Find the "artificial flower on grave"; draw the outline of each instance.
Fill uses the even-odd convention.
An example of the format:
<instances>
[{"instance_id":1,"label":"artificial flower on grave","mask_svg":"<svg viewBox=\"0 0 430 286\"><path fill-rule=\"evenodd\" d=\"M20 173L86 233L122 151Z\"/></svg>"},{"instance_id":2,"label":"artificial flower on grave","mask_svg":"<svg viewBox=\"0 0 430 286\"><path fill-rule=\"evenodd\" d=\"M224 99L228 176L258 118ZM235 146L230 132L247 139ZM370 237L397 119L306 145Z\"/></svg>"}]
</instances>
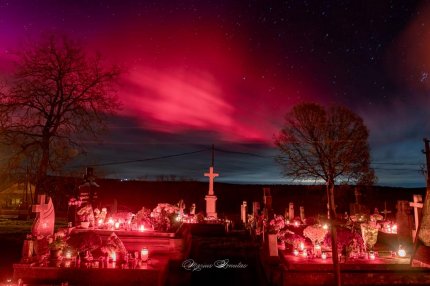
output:
<instances>
[{"instance_id":1,"label":"artificial flower on grave","mask_svg":"<svg viewBox=\"0 0 430 286\"><path fill-rule=\"evenodd\" d=\"M378 213L373 213L375 214L370 215L370 221L377 222L377 221L381 221L383 220L383 216L382 215Z\"/></svg>"},{"instance_id":2,"label":"artificial flower on grave","mask_svg":"<svg viewBox=\"0 0 430 286\"><path fill-rule=\"evenodd\" d=\"M132 221L133 226L135 224L138 226L142 226L142 225L146 228L144 229L151 228L152 230L152 225L151 210L147 208L143 207L142 208L142 209L137 212L134 217Z\"/></svg>"},{"instance_id":3,"label":"artificial flower on grave","mask_svg":"<svg viewBox=\"0 0 430 286\"><path fill-rule=\"evenodd\" d=\"M351 242L351 241L355 239L359 245L363 245L363 240L360 234L355 231L353 230L355 229L351 229L344 227L338 227L336 228L337 232L337 244L338 250L341 250L347 248ZM331 236L328 234L324 237L323 246L330 248L331 248Z\"/></svg>"},{"instance_id":4,"label":"artificial flower on grave","mask_svg":"<svg viewBox=\"0 0 430 286\"><path fill-rule=\"evenodd\" d=\"M272 234L278 234L282 228L283 229L285 226L285 220L283 216L281 215L276 215L274 219L270 220L269 225L268 232Z\"/></svg>"},{"instance_id":5,"label":"artificial flower on grave","mask_svg":"<svg viewBox=\"0 0 430 286\"><path fill-rule=\"evenodd\" d=\"M160 203L162 204L158 204L156 208L155 207L151 213L151 216L153 224L155 230L164 231L168 231L172 225L175 221L175 217L179 210L179 208L170 204L166 203Z\"/></svg>"},{"instance_id":6,"label":"artificial flower on grave","mask_svg":"<svg viewBox=\"0 0 430 286\"><path fill-rule=\"evenodd\" d=\"M379 228L375 225L377 224L368 223L370 224L363 223L362 225L361 223L361 231L363 240L365 244L367 250L372 250L374 245L376 244L378 235Z\"/></svg>"},{"instance_id":7,"label":"artificial flower on grave","mask_svg":"<svg viewBox=\"0 0 430 286\"><path fill-rule=\"evenodd\" d=\"M323 241L327 233L327 230L323 228L320 224L316 224L308 226L303 230L303 235L308 238L309 238L313 245L314 244L321 244Z\"/></svg>"},{"instance_id":8,"label":"artificial flower on grave","mask_svg":"<svg viewBox=\"0 0 430 286\"><path fill-rule=\"evenodd\" d=\"M357 214L349 216L349 218L352 222L357 223L357 222L359 223L366 222L368 220L368 216L365 214Z\"/></svg>"},{"instance_id":9,"label":"artificial flower on grave","mask_svg":"<svg viewBox=\"0 0 430 286\"><path fill-rule=\"evenodd\" d=\"M73 197L71 197L68 202L68 206L75 206L80 207L82 203L82 201L77 199Z\"/></svg>"},{"instance_id":10,"label":"artificial flower on grave","mask_svg":"<svg viewBox=\"0 0 430 286\"><path fill-rule=\"evenodd\" d=\"M301 243L305 244L306 240L306 238L300 235L288 230L282 230L281 232L282 238L281 240L288 244L294 249L300 248L299 247L300 243Z\"/></svg>"},{"instance_id":11,"label":"artificial flower on grave","mask_svg":"<svg viewBox=\"0 0 430 286\"><path fill-rule=\"evenodd\" d=\"M119 261L120 260L125 260L127 256L128 252L120 238L113 232L112 232L106 242L101 248L102 253L107 254L111 257L115 254Z\"/></svg>"}]
</instances>

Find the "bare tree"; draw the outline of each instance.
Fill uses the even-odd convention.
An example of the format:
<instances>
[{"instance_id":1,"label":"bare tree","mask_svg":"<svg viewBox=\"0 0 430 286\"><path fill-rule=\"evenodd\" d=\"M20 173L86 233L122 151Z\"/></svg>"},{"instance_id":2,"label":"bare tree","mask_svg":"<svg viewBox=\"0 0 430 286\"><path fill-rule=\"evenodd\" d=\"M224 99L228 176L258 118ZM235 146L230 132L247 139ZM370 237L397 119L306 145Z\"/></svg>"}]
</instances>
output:
<instances>
[{"instance_id":1,"label":"bare tree","mask_svg":"<svg viewBox=\"0 0 430 286\"><path fill-rule=\"evenodd\" d=\"M335 183L372 184L375 178L373 170L370 166L370 160L368 140L369 133L361 118L347 108L339 106L333 106L326 109L320 105L312 103L296 105L286 117L284 125L279 135L275 137L275 142L281 153L276 159L283 167L284 175L296 179L308 179L324 181L326 185L329 215L332 221L332 243L334 264L338 269L335 218L336 216L334 194ZM336 271L337 284L341 283L339 273Z\"/></svg>"},{"instance_id":2,"label":"bare tree","mask_svg":"<svg viewBox=\"0 0 430 286\"><path fill-rule=\"evenodd\" d=\"M66 37L49 36L17 53L16 70L7 88L2 90L0 105L0 136L1 142L13 150L10 167L15 168L22 167L34 169L33 180L36 185L36 194L47 192L46 179L49 172L58 170L67 162L83 150L83 140L88 137L97 138L106 126L106 120L109 115L115 112L119 103L116 94L116 88L120 71L117 67L105 67L99 55L92 57L87 56L80 45Z\"/></svg>"}]
</instances>

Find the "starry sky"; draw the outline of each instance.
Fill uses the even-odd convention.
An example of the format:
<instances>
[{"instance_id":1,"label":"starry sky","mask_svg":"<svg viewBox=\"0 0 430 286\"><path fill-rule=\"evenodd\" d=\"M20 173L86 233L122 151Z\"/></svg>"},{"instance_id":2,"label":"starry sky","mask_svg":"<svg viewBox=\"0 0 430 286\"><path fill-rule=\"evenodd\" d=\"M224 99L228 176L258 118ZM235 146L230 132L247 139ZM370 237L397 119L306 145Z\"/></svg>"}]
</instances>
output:
<instances>
[{"instance_id":1,"label":"starry sky","mask_svg":"<svg viewBox=\"0 0 430 286\"><path fill-rule=\"evenodd\" d=\"M113 178L153 179L161 175L173 175L179 178L204 180L203 174L211 160L210 146L215 143L215 169L221 173L217 181L240 183L288 183L273 159L277 152L273 144L273 137L282 125L283 117L295 103L313 101L326 105L335 104L345 105L362 116L370 131L371 154L379 185L414 187L425 186L425 180L421 170L424 166L423 137L430 137L429 111L430 71L430 1L308 1L304 0L290 1L72 1L0 1L0 76L7 76L13 69L13 52L26 42L36 40L45 33L62 33L80 41L90 54L99 50L107 60L124 68L119 93L122 107L117 116L109 120L110 132L104 136L103 143L87 141L88 154L67 166L71 172L82 172L83 165L96 164L96 174Z\"/></svg>"}]
</instances>

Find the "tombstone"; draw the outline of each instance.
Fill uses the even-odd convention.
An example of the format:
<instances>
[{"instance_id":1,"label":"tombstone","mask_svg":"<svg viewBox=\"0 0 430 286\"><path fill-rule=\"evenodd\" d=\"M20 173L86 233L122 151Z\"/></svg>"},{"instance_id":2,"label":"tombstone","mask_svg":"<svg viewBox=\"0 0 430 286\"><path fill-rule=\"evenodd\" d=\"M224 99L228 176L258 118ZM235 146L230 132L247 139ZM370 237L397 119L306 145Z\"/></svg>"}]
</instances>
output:
<instances>
[{"instance_id":1,"label":"tombstone","mask_svg":"<svg viewBox=\"0 0 430 286\"><path fill-rule=\"evenodd\" d=\"M214 178L219 176L219 174L218 173L214 173L214 169L213 166L210 166L209 173L204 173L204 176L209 177L209 186L208 195L205 196L206 204L206 213L207 217L217 218L216 205L217 196L214 193Z\"/></svg>"},{"instance_id":2,"label":"tombstone","mask_svg":"<svg viewBox=\"0 0 430 286\"><path fill-rule=\"evenodd\" d=\"M86 171L86 172L83 177L84 179L84 183L78 187L79 193L79 198L83 205L87 204L85 203L90 203L93 208L98 207L99 202L98 199L98 188L100 187L95 181L94 173L93 168L87 166Z\"/></svg>"},{"instance_id":3,"label":"tombstone","mask_svg":"<svg viewBox=\"0 0 430 286\"><path fill-rule=\"evenodd\" d=\"M409 206L414 208L414 228L412 231L412 238L414 242L415 240L418 229L419 223L420 223L421 211L420 209L423 208L422 197L421 195L413 195L413 202L411 202L410 201Z\"/></svg>"},{"instance_id":4,"label":"tombstone","mask_svg":"<svg viewBox=\"0 0 430 286\"><path fill-rule=\"evenodd\" d=\"M396 215L397 231L399 242L399 244L406 245L410 244L412 240L411 239L411 224L409 219L410 217L410 213L409 215L410 209L409 202L405 200L399 200L396 207L397 211Z\"/></svg>"},{"instance_id":5,"label":"tombstone","mask_svg":"<svg viewBox=\"0 0 430 286\"><path fill-rule=\"evenodd\" d=\"M247 202L245 201L244 200L241 206L241 220L244 225L247 223Z\"/></svg>"},{"instance_id":6,"label":"tombstone","mask_svg":"<svg viewBox=\"0 0 430 286\"><path fill-rule=\"evenodd\" d=\"M42 236L44 237L49 236L54 234L55 215L54 207L52 201L52 200L49 196L48 203L46 203L46 195L38 195L38 204L32 206L32 211L37 213L36 217L32 226L32 235L36 237Z\"/></svg>"},{"instance_id":7,"label":"tombstone","mask_svg":"<svg viewBox=\"0 0 430 286\"><path fill-rule=\"evenodd\" d=\"M300 218L303 223L305 219L305 216L304 207L302 206L301 205L299 209L300 211Z\"/></svg>"},{"instance_id":8,"label":"tombstone","mask_svg":"<svg viewBox=\"0 0 430 286\"><path fill-rule=\"evenodd\" d=\"M295 203L291 202L289 204L289 210L288 217L290 221L293 221L295 217L294 210L294 204Z\"/></svg>"},{"instance_id":9,"label":"tombstone","mask_svg":"<svg viewBox=\"0 0 430 286\"><path fill-rule=\"evenodd\" d=\"M265 187L267 188L263 188L263 194L264 210L264 214L267 218L272 219L274 215L274 213L272 207L272 198L270 190L270 188Z\"/></svg>"},{"instance_id":10,"label":"tombstone","mask_svg":"<svg viewBox=\"0 0 430 286\"><path fill-rule=\"evenodd\" d=\"M179 212L178 216L179 214L179 217L183 217L184 213L184 211L185 207L186 207L184 202L182 198L178 203Z\"/></svg>"},{"instance_id":11,"label":"tombstone","mask_svg":"<svg viewBox=\"0 0 430 286\"><path fill-rule=\"evenodd\" d=\"M361 204L361 199L362 195L359 189L355 187L354 191L355 199L355 203L351 203L350 206L350 213L351 215L362 214L368 214L370 213L368 208L365 206Z\"/></svg>"},{"instance_id":12,"label":"tombstone","mask_svg":"<svg viewBox=\"0 0 430 286\"><path fill-rule=\"evenodd\" d=\"M258 215L260 210L260 202L253 202L253 215L254 217Z\"/></svg>"},{"instance_id":13,"label":"tombstone","mask_svg":"<svg viewBox=\"0 0 430 286\"><path fill-rule=\"evenodd\" d=\"M195 203L194 202L191 206L190 211L190 215L195 215L196 207Z\"/></svg>"},{"instance_id":14,"label":"tombstone","mask_svg":"<svg viewBox=\"0 0 430 286\"><path fill-rule=\"evenodd\" d=\"M391 211L387 209L387 204L385 200L384 205L384 210L380 213L384 214L384 219L386 222L387 218L387 214L390 214L391 212Z\"/></svg>"}]
</instances>

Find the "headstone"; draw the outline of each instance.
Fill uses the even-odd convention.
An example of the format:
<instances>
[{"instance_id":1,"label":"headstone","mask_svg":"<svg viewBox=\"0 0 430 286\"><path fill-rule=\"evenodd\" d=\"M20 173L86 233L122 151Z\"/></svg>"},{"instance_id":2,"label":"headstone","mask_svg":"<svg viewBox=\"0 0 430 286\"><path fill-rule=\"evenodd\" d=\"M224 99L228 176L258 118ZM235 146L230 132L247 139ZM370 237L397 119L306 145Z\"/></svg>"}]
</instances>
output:
<instances>
[{"instance_id":1,"label":"headstone","mask_svg":"<svg viewBox=\"0 0 430 286\"><path fill-rule=\"evenodd\" d=\"M182 217L183 217L184 213L184 210L186 206L185 205L184 201L181 199L178 203L179 212L179 216Z\"/></svg>"},{"instance_id":2,"label":"headstone","mask_svg":"<svg viewBox=\"0 0 430 286\"><path fill-rule=\"evenodd\" d=\"M387 209L387 204L385 200L384 205L384 210L380 213L384 214L384 220L387 220L387 214L389 214L392 212Z\"/></svg>"},{"instance_id":3,"label":"headstone","mask_svg":"<svg viewBox=\"0 0 430 286\"><path fill-rule=\"evenodd\" d=\"M350 203L350 213L351 215L362 214L368 214L370 213L368 208L365 206L361 204L361 199L362 195L359 189L355 187L354 191L355 199L355 203Z\"/></svg>"},{"instance_id":4,"label":"headstone","mask_svg":"<svg viewBox=\"0 0 430 286\"><path fill-rule=\"evenodd\" d=\"M216 205L217 196L215 195L214 194L214 178L219 176L219 174L218 173L214 173L212 165L209 170L209 173L205 173L204 176L209 177L209 188L208 195L205 196L206 204L206 213L207 217L210 217L217 218Z\"/></svg>"},{"instance_id":5,"label":"headstone","mask_svg":"<svg viewBox=\"0 0 430 286\"><path fill-rule=\"evenodd\" d=\"M93 173L93 168L89 167L88 167L85 174L84 175L84 183L78 187L79 191L79 198L83 205L87 204L85 203L90 203L93 208L98 207L99 202L98 201L98 189L100 186L95 182L94 171Z\"/></svg>"},{"instance_id":6,"label":"headstone","mask_svg":"<svg viewBox=\"0 0 430 286\"><path fill-rule=\"evenodd\" d=\"M409 202L405 200L399 200L396 207L397 211L396 216L397 229L397 233L399 241L399 244L405 245L409 245L411 242L411 224L409 219L410 213L409 215L410 209Z\"/></svg>"},{"instance_id":7,"label":"headstone","mask_svg":"<svg viewBox=\"0 0 430 286\"><path fill-rule=\"evenodd\" d=\"M420 220L421 213L420 213L419 209L423 208L422 197L421 195L413 195L413 202L410 202L409 205L414 208L414 228L412 231L412 237L413 241L415 241L416 235L418 228Z\"/></svg>"},{"instance_id":8,"label":"headstone","mask_svg":"<svg viewBox=\"0 0 430 286\"><path fill-rule=\"evenodd\" d=\"M302 206L300 206L300 218L302 222L305 220L305 216L304 207Z\"/></svg>"},{"instance_id":9,"label":"headstone","mask_svg":"<svg viewBox=\"0 0 430 286\"><path fill-rule=\"evenodd\" d=\"M37 213L35 220L32 227L32 232L33 236L45 236L43 237L49 236L54 234L55 215L54 207L52 201L52 200L49 196L48 203L46 203L46 195L38 195L38 204L32 206L32 211Z\"/></svg>"},{"instance_id":10,"label":"headstone","mask_svg":"<svg viewBox=\"0 0 430 286\"><path fill-rule=\"evenodd\" d=\"M247 222L247 202L245 201L244 200L241 206L241 220L243 224L246 224Z\"/></svg>"},{"instance_id":11,"label":"headstone","mask_svg":"<svg viewBox=\"0 0 430 286\"><path fill-rule=\"evenodd\" d=\"M191 206L190 211L190 215L195 215L196 207L195 203L194 202Z\"/></svg>"},{"instance_id":12,"label":"headstone","mask_svg":"<svg viewBox=\"0 0 430 286\"><path fill-rule=\"evenodd\" d=\"M253 202L253 213L254 217L259 214L260 206L260 202Z\"/></svg>"},{"instance_id":13,"label":"headstone","mask_svg":"<svg viewBox=\"0 0 430 286\"><path fill-rule=\"evenodd\" d=\"M270 190L270 188L263 188L263 194L264 210L264 214L267 218L272 219L274 215L274 213L272 207L272 198Z\"/></svg>"},{"instance_id":14,"label":"headstone","mask_svg":"<svg viewBox=\"0 0 430 286\"><path fill-rule=\"evenodd\" d=\"M295 203L291 202L289 204L289 213L288 217L290 221L294 220L295 216L294 211L294 204Z\"/></svg>"}]
</instances>

